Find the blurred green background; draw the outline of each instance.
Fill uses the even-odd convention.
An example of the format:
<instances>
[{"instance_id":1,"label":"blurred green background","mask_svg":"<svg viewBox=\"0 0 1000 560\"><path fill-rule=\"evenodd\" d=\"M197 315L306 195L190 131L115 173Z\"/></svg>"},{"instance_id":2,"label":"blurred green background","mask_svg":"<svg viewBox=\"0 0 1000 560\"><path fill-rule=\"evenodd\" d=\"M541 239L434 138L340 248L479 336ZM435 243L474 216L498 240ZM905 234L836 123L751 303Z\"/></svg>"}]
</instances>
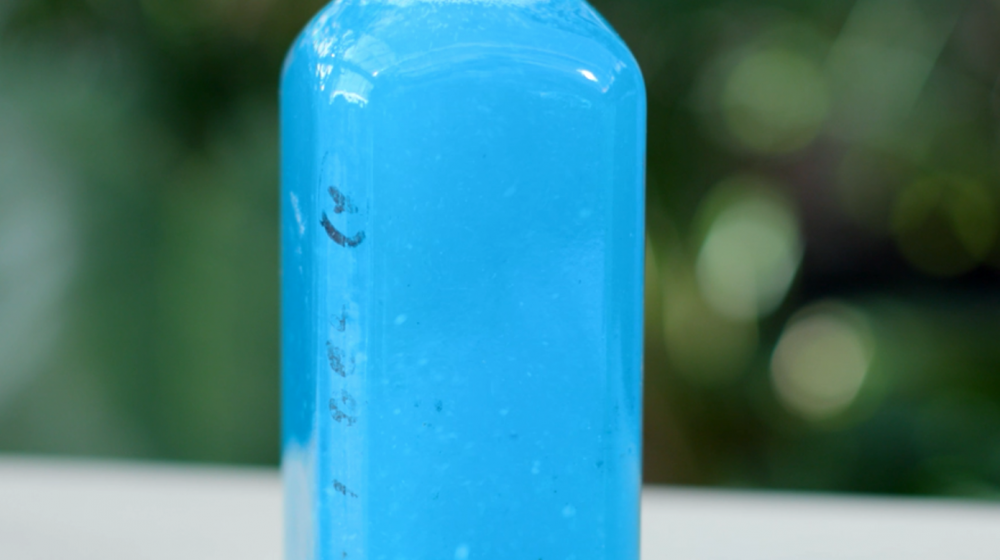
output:
<instances>
[{"instance_id":1,"label":"blurred green background","mask_svg":"<svg viewBox=\"0 0 1000 560\"><path fill-rule=\"evenodd\" d=\"M1000 92L1000 1L845 0L728 2L709 0L621 0L593 2L628 42L644 70L649 94L646 451L647 481L748 487L992 497L1000 494ZM10 0L0 3L0 451L269 464L278 459L277 166L276 86L284 51L321 2L313 0Z\"/></svg>"}]
</instances>

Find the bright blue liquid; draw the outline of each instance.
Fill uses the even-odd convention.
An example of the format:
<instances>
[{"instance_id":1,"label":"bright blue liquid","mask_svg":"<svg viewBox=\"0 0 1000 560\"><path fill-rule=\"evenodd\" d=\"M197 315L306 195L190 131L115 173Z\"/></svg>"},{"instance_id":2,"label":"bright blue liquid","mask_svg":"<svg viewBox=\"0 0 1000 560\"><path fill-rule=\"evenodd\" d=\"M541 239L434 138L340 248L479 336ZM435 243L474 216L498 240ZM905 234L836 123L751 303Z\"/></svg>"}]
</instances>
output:
<instances>
[{"instance_id":1,"label":"bright blue liquid","mask_svg":"<svg viewBox=\"0 0 1000 560\"><path fill-rule=\"evenodd\" d=\"M288 560L636 560L638 556L645 98L640 72L622 41L585 3L575 0L344 0L325 9L307 28L289 54L282 85L283 216L283 469L286 483L287 555Z\"/></svg>"}]
</instances>

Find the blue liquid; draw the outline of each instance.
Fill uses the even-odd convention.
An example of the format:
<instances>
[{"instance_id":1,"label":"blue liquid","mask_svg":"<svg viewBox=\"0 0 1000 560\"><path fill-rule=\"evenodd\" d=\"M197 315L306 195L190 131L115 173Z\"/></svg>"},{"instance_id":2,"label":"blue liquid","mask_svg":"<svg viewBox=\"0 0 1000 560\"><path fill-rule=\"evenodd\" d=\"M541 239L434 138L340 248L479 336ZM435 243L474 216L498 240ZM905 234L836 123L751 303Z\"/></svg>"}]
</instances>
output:
<instances>
[{"instance_id":1,"label":"blue liquid","mask_svg":"<svg viewBox=\"0 0 1000 560\"><path fill-rule=\"evenodd\" d=\"M283 470L286 486L287 559L292 560L634 560L638 558L645 97L640 71L622 41L590 7L578 0L344 0L327 7L304 31L289 54L282 82Z\"/></svg>"}]
</instances>

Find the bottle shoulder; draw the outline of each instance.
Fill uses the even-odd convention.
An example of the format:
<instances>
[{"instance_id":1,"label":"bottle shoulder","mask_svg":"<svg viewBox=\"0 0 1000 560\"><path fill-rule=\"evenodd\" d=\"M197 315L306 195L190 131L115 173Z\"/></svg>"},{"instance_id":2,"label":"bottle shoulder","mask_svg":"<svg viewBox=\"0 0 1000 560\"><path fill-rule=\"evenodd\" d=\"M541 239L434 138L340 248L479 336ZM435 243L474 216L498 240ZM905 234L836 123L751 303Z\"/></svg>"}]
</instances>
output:
<instances>
[{"instance_id":1,"label":"bottle shoulder","mask_svg":"<svg viewBox=\"0 0 1000 560\"><path fill-rule=\"evenodd\" d=\"M465 68L483 71L513 66L535 69L556 76L563 73L567 79L591 81L606 93L612 88L619 89L621 83L629 84L629 89L642 89L641 72L626 45L596 11L581 0L340 0L327 6L307 25L290 50L284 71L286 81L290 72L310 74L318 82L335 78L346 70L363 77L373 86L380 81L424 77Z\"/></svg>"}]
</instances>

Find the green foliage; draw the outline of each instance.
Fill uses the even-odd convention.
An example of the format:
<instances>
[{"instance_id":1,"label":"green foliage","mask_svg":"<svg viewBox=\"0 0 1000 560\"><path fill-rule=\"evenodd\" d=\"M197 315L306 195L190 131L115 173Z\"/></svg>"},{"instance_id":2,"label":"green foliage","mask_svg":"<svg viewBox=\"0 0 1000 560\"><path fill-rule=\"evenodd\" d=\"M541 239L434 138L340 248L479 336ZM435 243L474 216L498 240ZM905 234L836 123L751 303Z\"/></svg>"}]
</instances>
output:
<instances>
[{"instance_id":1,"label":"green foliage","mask_svg":"<svg viewBox=\"0 0 1000 560\"><path fill-rule=\"evenodd\" d=\"M1000 225L997 80L1000 75L1000 4L987 0L951 3L911 0L757 1L606 0L594 3L629 43L645 73L649 96L649 231L646 354L646 477L652 481L745 486L993 497L1000 487L1000 299L996 294ZM278 455L277 172L276 86L285 49L321 2L262 0L10 0L0 9L0 450L239 462L275 463Z\"/></svg>"}]
</instances>

